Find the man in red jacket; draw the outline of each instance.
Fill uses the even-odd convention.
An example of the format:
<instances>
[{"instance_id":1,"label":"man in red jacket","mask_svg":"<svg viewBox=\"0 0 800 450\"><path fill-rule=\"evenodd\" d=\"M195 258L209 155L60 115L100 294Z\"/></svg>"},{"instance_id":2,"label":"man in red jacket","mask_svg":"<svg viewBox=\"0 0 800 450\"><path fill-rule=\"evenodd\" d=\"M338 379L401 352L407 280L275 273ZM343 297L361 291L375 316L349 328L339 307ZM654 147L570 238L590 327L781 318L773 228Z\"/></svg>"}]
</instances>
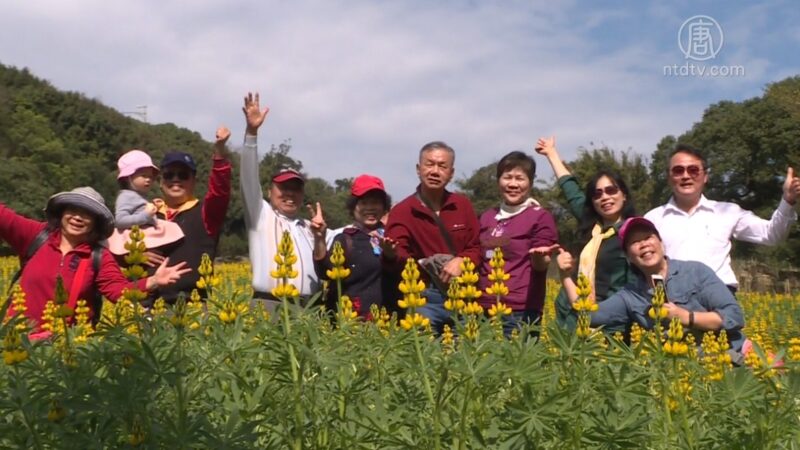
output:
<instances>
[{"instance_id":1,"label":"man in red jacket","mask_svg":"<svg viewBox=\"0 0 800 450\"><path fill-rule=\"evenodd\" d=\"M417 311L429 319L434 330L440 332L450 316L443 306L447 287L451 279L461 275L461 263L467 256L478 266L480 261L479 228L477 217L468 198L462 195L450 192L445 188L454 175L455 151L444 142L434 141L423 146L419 153L419 160L416 169L420 182L415 192L395 206L390 212L386 229L386 237L395 244L394 252L383 252L384 263L400 271L408 258L413 258L422 263L428 288L423 293L428 303Z\"/></svg>"}]
</instances>

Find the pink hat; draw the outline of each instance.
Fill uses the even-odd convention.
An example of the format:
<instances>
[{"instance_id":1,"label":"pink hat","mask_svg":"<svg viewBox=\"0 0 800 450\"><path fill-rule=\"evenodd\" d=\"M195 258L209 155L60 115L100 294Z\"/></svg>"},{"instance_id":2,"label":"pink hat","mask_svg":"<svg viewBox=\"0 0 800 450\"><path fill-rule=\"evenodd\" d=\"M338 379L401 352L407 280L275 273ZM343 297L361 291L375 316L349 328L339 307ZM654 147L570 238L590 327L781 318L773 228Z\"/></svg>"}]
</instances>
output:
<instances>
[{"instance_id":1,"label":"pink hat","mask_svg":"<svg viewBox=\"0 0 800 450\"><path fill-rule=\"evenodd\" d=\"M623 249L627 249L627 244L626 240L632 230L636 228L645 229L653 232L660 240L661 238L659 232L653 223L643 217L629 217L622 225L619 230L618 236L623 245Z\"/></svg>"},{"instance_id":2,"label":"pink hat","mask_svg":"<svg viewBox=\"0 0 800 450\"><path fill-rule=\"evenodd\" d=\"M381 179L372 175L362 174L354 179L353 183L351 186L351 194L356 197L360 197L372 190L378 190L385 193L384 185Z\"/></svg>"},{"instance_id":3,"label":"pink hat","mask_svg":"<svg viewBox=\"0 0 800 450\"><path fill-rule=\"evenodd\" d=\"M151 158L142 150L135 149L127 152L118 159L117 165L119 170L118 179L119 179L133 175L139 169L150 167L154 169L156 173L159 172L158 167L154 165Z\"/></svg>"}]
</instances>

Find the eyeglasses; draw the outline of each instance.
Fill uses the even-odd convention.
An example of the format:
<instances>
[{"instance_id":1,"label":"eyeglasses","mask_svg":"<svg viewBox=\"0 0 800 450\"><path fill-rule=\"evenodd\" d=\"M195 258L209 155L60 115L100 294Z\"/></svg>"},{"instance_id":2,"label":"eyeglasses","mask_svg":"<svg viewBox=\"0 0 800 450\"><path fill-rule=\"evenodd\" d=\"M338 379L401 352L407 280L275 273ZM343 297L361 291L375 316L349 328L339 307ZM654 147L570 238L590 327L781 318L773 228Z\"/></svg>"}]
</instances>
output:
<instances>
[{"instance_id":1,"label":"eyeglasses","mask_svg":"<svg viewBox=\"0 0 800 450\"><path fill-rule=\"evenodd\" d=\"M675 177L680 177L687 173L690 177L694 178L700 175L704 170L703 168L697 165L692 165L684 166L680 165L676 165L670 168L671 175Z\"/></svg>"},{"instance_id":2,"label":"eyeglasses","mask_svg":"<svg viewBox=\"0 0 800 450\"><path fill-rule=\"evenodd\" d=\"M190 179L192 175L191 171L181 170L176 171L166 171L162 173L163 180L168 181L178 180L182 181L186 181Z\"/></svg>"},{"instance_id":3,"label":"eyeglasses","mask_svg":"<svg viewBox=\"0 0 800 450\"><path fill-rule=\"evenodd\" d=\"M608 185L601 189L596 189L591 197L595 200L600 199L604 193L610 196L615 195L621 191L618 186L614 185Z\"/></svg>"}]
</instances>

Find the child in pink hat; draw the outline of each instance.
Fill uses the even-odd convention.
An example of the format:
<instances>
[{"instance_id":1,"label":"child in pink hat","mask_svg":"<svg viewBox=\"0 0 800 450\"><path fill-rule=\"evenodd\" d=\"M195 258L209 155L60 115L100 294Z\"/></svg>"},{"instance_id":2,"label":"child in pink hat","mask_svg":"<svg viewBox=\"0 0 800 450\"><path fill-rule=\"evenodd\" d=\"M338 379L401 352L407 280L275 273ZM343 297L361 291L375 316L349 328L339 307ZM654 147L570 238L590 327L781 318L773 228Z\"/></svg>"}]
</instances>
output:
<instances>
[{"instance_id":1,"label":"child in pink hat","mask_svg":"<svg viewBox=\"0 0 800 450\"><path fill-rule=\"evenodd\" d=\"M183 232L177 224L158 219L157 215L159 198L151 203L146 197L151 187L156 181L159 171L158 167L154 165L149 155L141 150L135 149L127 152L118 159L117 165L119 170L117 179L121 189L116 199L115 221L117 230L109 240L109 249L115 254L125 254L124 243L128 241L129 231L134 225L138 225L145 235L144 241L147 248L153 248L179 240L183 237Z\"/></svg>"}]
</instances>

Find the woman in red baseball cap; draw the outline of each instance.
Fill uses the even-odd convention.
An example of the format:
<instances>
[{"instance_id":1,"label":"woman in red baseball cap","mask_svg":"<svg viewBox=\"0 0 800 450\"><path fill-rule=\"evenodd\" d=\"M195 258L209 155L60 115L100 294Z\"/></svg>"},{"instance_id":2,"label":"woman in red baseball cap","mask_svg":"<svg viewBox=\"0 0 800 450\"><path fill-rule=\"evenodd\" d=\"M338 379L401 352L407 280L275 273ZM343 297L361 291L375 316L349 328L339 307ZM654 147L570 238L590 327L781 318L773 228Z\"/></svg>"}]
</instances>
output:
<instances>
[{"instance_id":1,"label":"woman in red baseball cap","mask_svg":"<svg viewBox=\"0 0 800 450\"><path fill-rule=\"evenodd\" d=\"M367 316L372 305L391 307L390 303L398 297L396 293L396 277L384 271L381 262L381 254L385 251L392 251L392 242L384 237L384 224L383 219L391 207L391 199L385 189L381 179L371 175L364 174L355 178L351 187L351 194L346 203L346 207L353 219L352 223L344 228L340 234L334 238L331 248L337 241L343 246L345 258L345 266L351 270L350 275L342 281L342 294L348 296L354 304L354 309L362 316ZM316 274L322 279L329 279L326 273L332 266L330 261L331 249L325 254L314 253ZM335 288L330 290L326 305L332 310L336 310L337 293Z\"/></svg>"}]
</instances>

